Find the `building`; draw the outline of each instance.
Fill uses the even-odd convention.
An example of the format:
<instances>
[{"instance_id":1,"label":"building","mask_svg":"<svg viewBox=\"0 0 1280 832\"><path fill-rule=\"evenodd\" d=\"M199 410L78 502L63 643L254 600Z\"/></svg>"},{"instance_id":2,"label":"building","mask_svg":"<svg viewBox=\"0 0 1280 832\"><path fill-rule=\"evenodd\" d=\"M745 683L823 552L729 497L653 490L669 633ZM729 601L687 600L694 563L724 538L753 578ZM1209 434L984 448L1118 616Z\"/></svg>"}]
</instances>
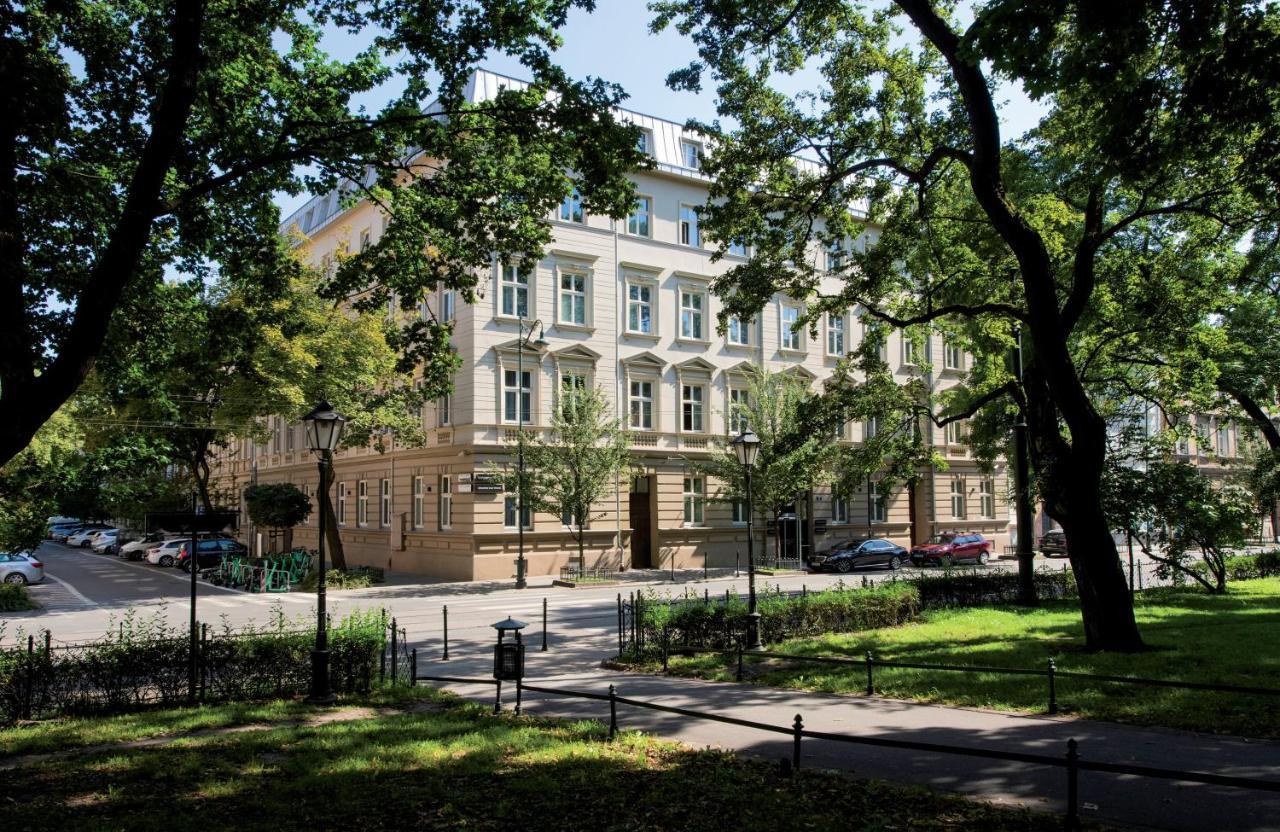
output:
<instances>
[{"instance_id":1,"label":"building","mask_svg":"<svg viewBox=\"0 0 1280 832\"><path fill-rule=\"evenodd\" d=\"M724 338L716 333L718 302L708 289L714 276L732 265L736 254L712 264L712 248L701 239L694 207L705 202L708 178L699 170L703 140L677 123L626 111L623 116L643 128L645 149L655 157L655 169L636 175L639 196L635 213L621 221L585 214L579 201L570 196L551 218L555 238L536 268L526 273L495 260L481 302L469 307L442 293L422 301L455 322L453 343L463 361L452 396L424 408L425 445L379 453L370 448L342 452L337 457L334 503L349 563L460 580L504 579L514 575L518 521L514 497L494 490L483 475L522 425L529 431L547 425L561 384L588 384L606 391L633 431L631 442L643 472L600 506L585 536L589 562L641 568L728 566L746 549L745 522L736 522L731 505L713 500L717 489L687 465L728 434L725 413L742 388L747 365L798 373L817 389L863 334L856 310L824 319L816 338L790 329L800 305L779 295L754 322L734 322ZM837 497L820 489L793 508L797 519L783 526L784 537L805 547L868 532L908 545L950 528L978 531L1006 546L1010 516L1005 465L984 476L967 450L963 423L932 430L930 438L950 464L947 470L922 470L914 487L883 494L859 493ZM247 481L292 481L311 494L318 479L299 426L276 422L266 445L243 442L221 461L218 476L223 493L240 494ZM282 225L306 234L305 253L315 265L331 261L338 250L376 243L385 221L368 201L343 210L335 193L312 199ZM936 335L927 342L923 356L896 333L886 346L891 367L906 379L928 361L938 368L930 382L940 389L960 376L969 357ZM556 574L576 551L576 544L558 516L525 517L525 539L530 575ZM468 90L474 101L516 81L478 71ZM543 322L547 347L519 349L520 319ZM294 533L296 543L315 546L315 518ZM853 424L843 440L859 442L873 425ZM875 243L873 229L852 245Z\"/></svg>"}]
</instances>

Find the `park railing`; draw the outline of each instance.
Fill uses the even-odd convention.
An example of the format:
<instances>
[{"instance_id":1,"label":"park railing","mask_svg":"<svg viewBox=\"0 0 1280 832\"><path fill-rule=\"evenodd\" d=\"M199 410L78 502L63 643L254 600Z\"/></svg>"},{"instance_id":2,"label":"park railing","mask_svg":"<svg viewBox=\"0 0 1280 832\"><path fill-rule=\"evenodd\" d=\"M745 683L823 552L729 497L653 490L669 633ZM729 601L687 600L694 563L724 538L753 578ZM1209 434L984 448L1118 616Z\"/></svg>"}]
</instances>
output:
<instances>
[{"instance_id":1,"label":"park railing","mask_svg":"<svg viewBox=\"0 0 1280 832\"><path fill-rule=\"evenodd\" d=\"M805 728L802 714L796 714L789 725L772 724L693 709L666 705L620 696L613 684L606 693L545 686L515 681L515 714L521 716L525 691L556 697L607 702L609 707L608 736L613 740L619 729L618 708L625 707L654 711L692 719L712 721L791 737L791 754L783 769L792 774L801 770L803 761L803 740L810 740L988 759L1065 770L1065 827L1071 831L1080 828L1079 772L1086 771L1221 786L1246 790L1280 792L1280 781L1227 775L1211 772L1183 770L1092 760L1081 755L1078 741L1070 738L1062 755L1037 754L946 743L937 743L816 731ZM416 676L417 681L462 685L491 685L495 687L494 713L502 710L502 683L493 679L437 676Z\"/></svg>"}]
</instances>

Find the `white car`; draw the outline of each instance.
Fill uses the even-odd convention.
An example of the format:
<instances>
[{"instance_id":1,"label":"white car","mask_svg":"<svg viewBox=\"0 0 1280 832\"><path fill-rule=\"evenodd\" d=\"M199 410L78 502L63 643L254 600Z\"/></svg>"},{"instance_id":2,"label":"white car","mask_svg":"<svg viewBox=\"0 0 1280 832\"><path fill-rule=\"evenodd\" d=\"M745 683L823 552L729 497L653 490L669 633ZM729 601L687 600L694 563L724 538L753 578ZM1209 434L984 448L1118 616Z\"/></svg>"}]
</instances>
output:
<instances>
[{"instance_id":1,"label":"white car","mask_svg":"<svg viewBox=\"0 0 1280 832\"><path fill-rule=\"evenodd\" d=\"M91 545L91 541L94 536L107 529L104 527L97 527L82 530L82 531L67 538L66 545L74 547L87 547Z\"/></svg>"},{"instance_id":2,"label":"white car","mask_svg":"<svg viewBox=\"0 0 1280 832\"><path fill-rule=\"evenodd\" d=\"M147 550L146 561L151 564L166 567L172 567L176 561L179 551L188 540L183 538L167 540Z\"/></svg>"},{"instance_id":3,"label":"white car","mask_svg":"<svg viewBox=\"0 0 1280 832\"><path fill-rule=\"evenodd\" d=\"M166 540L166 536L160 533L150 533L139 539L129 540L118 547L116 552L119 556L128 560L140 560L144 558L149 550L155 548Z\"/></svg>"},{"instance_id":4,"label":"white car","mask_svg":"<svg viewBox=\"0 0 1280 832\"><path fill-rule=\"evenodd\" d=\"M17 584L22 585L43 582L44 576L43 563L36 559L33 553L29 552L0 552L0 581L7 584Z\"/></svg>"},{"instance_id":5,"label":"white car","mask_svg":"<svg viewBox=\"0 0 1280 832\"><path fill-rule=\"evenodd\" d=\"M118 539L119 530L115 529L108 529L100 532L92 537L90 541L90 546L95 553L104 553L112 551Z\"/></svg>"}]
</instances>

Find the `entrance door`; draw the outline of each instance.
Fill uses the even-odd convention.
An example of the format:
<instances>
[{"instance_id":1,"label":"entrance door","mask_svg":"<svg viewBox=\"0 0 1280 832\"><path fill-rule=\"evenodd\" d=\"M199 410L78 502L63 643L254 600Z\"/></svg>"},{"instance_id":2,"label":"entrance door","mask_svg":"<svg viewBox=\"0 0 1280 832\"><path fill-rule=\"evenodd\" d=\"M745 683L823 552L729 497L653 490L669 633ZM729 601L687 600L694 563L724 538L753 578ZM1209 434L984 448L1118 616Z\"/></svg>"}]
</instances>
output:
<instances>
[{"instance_id":1,"label":"entrance door","mask_svg":"<svg viewBox=\"0 0 1280 832\"><path fill-rule=\"evenodd\" d=\"M652 564L651 518L652 520L650 476L638 476L633 479L629 499L629 509L631 525L631 566L638 569L651 568Z\"/></svg>"}]
</instances>

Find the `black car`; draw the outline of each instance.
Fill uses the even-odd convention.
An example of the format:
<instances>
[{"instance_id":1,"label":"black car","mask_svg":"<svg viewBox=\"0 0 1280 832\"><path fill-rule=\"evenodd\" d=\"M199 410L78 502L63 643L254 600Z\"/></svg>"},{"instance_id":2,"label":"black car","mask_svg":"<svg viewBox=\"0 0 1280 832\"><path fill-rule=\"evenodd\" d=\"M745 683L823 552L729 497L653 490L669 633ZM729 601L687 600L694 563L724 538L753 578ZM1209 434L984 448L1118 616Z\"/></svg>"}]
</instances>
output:
<instances>
[{"instance_id":1,"label":"black car","mask_svg":"<svg viewBox=\"0 0 1280 832\"><path fill-rule=\"evenodd\" d=\"M198 568L205 569L216 567L220 565L224 557L233 556L242 556L247 554L247 548L243 545L234 540L224 539L197 540L198 546ZM175 566L185 571L189 571L189 555L190 543L188 542L180 549Z\"/></svg>"},{"instance_id":2,"label":"black car","mask_svg":"<svg viewBox=\"0 0 1280 832\"><path fill-rule=\"evenodd\" d=\"M819 571L834 571L846 574L857 567L884 566L894 570L898 569L907 557L907 549L884 539L875 539L856 538L837 544L814 556L810 562L811 567Z\"/></svg>"}]
</instances>

